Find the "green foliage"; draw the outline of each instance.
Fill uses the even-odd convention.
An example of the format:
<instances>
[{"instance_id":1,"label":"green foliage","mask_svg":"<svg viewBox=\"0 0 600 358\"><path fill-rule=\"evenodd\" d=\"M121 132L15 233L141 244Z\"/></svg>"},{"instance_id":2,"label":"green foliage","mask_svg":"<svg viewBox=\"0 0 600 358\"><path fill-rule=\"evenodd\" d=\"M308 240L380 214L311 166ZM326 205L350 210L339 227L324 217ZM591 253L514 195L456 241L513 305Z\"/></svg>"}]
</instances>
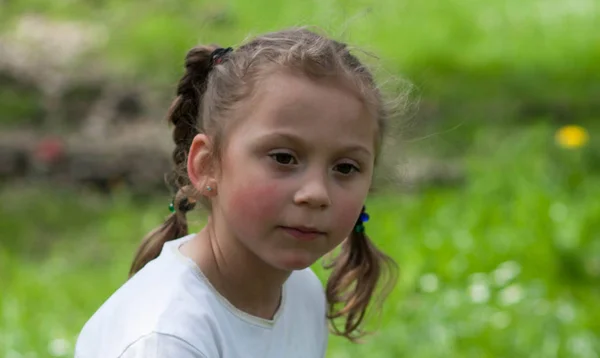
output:
<instances>
[{"instance_id":1,"label":"green foliage","mask_svg":"<svg viewBox=\"0 0 600 358\"><path fill-rule=\"evenodd\" d=\"M0 120L3 124L14 125L21 124L25 122L34 122L41 117L42 113L40 102L41 102L41 95L35 88L31 88L26 86L18 85L11 79L5 77L0 74L0 108L2 108L2 118Z\"/></svg>"},{"instance_id":2,"label":"green foliage","mask_svg":"<svg viewBox=\"0 0 600 358\"><path fill-rule=\"evenodd\" d=\"M596 357L600 349L600 310L597 303L600 297L600 172L590 163L591 146L569 151L555 146L552 127L545 125L514 129L481 129L473 133L473 149L466 158L468 178L463 186L454 188L432 188L420 193L382 193L369 199L368 206L371 219L365 226L369 235L398 262L401 270L400 281L384 306L380 319L370 323L380 329L362 345L354 345L332 336L328 357ZM2 190L3 204L0 208L0 269L2 288L0 299L0 355L8 357L31 353L30 357L68 356L83 324L107 297L125 281L132 255L141 237L168 215L168 197L139 199L123 193L107 198L93 193L59 189L10 186ZM327 275L318 264L315 271L325 280ZM198 218L195 229L202 225L202 218Z\"/></svg>"},{"instance_id":3,"label":"green foliage","mask_svg":"<svg viewBox=\"0 0 600 358\"><path fill-rule=\"evenodd\" d=\"M183 0L179 1L152 1L83 0L66 2L60 1L21 0L5 2L0 19L9 24L24 13L39 13L56 18L82 21L103 26L108 34L108 40L99 50L98 55L107 60L111 68L122 76L140 78L163 86L175 82L180 71L185 52L196 43L219 43L225 46L237 44L249 34L256 34L296 25L317 25L334 36L380 55L384 67L393 73L405 75L422 90L425 98L438 100L452 108L461 109L465 103L487 103L486 109L495 109L504 120L513 119L510 109L500 105L505 102L516 101L515 105L550 107L550 114L555 106L568 106L576 118L586 116L600 90L598 86L600 55L600 32L596 31L600 11L593 0L556 1L536 0L499 0L491 2L469 0L383 1L349 0L327 0L307 2L263 0L252 1L232 0L225 2Z\"/></svg>"}]
</instances>

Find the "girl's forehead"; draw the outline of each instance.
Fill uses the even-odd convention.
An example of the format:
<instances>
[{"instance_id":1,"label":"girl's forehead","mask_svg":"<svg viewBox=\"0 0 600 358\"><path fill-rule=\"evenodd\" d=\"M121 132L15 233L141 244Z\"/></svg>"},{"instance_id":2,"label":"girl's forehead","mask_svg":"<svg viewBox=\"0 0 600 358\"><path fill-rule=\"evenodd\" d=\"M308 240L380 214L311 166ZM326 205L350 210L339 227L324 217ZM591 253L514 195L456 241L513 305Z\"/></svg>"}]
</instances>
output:
<instances>
[{"instance_id":1,"label":"girl's forehead","mask_svg":"<svg viewBox=\"0 0 600 358\"><path fill-rule=\"evenodd\" d=\"M369 121L365 117L367 110L363 102L350 88L343 86L341 82L331 78L314 79L301 75L280 72L268 76L255 91L254 110L264 115L269 115L269 119L287 124L299 121L308 116L328 117L332 119L351 121L356 120Z\"/></svg>"},{"instance_id":2,"label":"girl's forehead","mask_svg":"<svg viewBox=\"0 0 600 358\"><path fill-rule=\"evenodd\" d=\"M240 129L247 135L267 134L274 131L279 131L300 136L307 139L328 138L333 141L338 140L358 142L364 146L373 147L377 131L377 122L367 109L363 102L353 91L332 79L314 79L299 75L282 72L270 75L261 81L246 113L246 117L240 124Z\"/></svg>"}]
</instances>

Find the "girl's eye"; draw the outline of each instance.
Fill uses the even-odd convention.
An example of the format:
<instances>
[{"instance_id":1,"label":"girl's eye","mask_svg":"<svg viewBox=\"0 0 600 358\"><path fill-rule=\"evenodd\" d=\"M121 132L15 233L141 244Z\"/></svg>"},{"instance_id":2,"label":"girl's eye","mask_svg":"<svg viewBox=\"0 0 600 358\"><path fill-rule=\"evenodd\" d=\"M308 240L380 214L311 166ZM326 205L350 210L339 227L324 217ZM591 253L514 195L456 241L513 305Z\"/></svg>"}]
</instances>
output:
<instances>
[{"instance_id":1,"label":"girl's eye","mask_svg":"<svg viewBox=\"0 0 600 358\"><path fill-rule=\"evenodd\" d=\"M342 163L335 166L335 170L342 174L347 175L351 174L353 172L360 172L360 169L356 166L350 163Z\"/></svg>"},{"instance_id":2,"label":"girl's eye","mask_svg":"<svg viewBox=\"0 0 600 358\"><path fill-rule=\"evenodd\" d=\"M273 153L268 155L273 159L279 164L286 165L290 165L297 164L296 160L293 155L283 152L279 152L281 153Z\"/></svg>"}]
</instances>

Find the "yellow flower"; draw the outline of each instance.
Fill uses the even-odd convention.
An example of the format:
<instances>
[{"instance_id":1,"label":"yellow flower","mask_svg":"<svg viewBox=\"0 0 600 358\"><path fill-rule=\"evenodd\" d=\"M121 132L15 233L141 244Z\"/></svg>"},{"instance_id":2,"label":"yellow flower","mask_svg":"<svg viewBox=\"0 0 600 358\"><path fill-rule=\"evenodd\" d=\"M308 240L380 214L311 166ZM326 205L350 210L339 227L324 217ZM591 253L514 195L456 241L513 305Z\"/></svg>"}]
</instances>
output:
<instances>
[{"instance_id":1,"label":"yellow flower","mask_svg":"<svg viewBox=\"0 0 600 358\"><path fill-rule=\"evenodd\" d=\"M564 148L570 149L579 148L583 146L588 142L589 138L588 133L586 129L580 126L574 125L569 125L560 128L556 133L555 138L558 145Z\"/></svg>"}]
</instances>

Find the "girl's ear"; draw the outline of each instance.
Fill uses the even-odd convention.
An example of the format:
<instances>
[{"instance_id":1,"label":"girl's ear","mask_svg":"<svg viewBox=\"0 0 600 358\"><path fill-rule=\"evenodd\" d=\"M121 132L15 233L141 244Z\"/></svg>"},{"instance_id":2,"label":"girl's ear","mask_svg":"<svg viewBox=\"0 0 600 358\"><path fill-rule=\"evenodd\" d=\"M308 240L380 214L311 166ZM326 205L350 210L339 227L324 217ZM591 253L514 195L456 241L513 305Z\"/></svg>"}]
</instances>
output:
<instances>
[{"instance_id":1,"label":"girl's ear","mask_svg":"<svg viewBox=\"0 0 600 358\"><path fill-rule=\"evenodd\" d=\"M204 196L214 196L217 190L216 185L216 173L213 161L213 147L209 137L204 134L197 134L194 138L190 147L187 163L187 170L191 185L194 187L197 192Z\"/></svg>"}]
</instances>

